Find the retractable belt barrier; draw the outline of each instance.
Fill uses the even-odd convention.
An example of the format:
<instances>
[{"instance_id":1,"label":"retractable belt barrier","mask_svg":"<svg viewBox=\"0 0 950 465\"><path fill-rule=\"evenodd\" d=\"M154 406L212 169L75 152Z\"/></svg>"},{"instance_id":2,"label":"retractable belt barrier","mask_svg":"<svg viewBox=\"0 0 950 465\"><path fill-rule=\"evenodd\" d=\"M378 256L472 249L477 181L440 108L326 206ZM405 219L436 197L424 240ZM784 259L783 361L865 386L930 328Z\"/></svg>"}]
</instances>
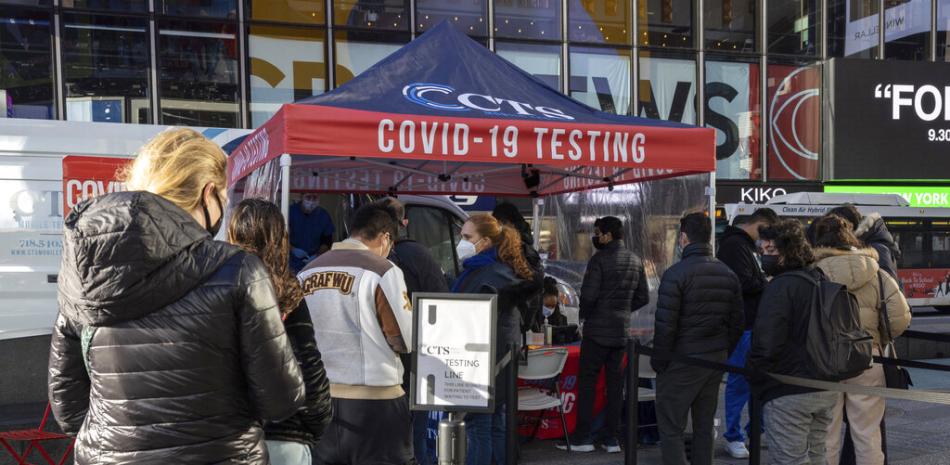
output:
<instances>
[{"instance_id":1,"label":"retractable belt barrier","mask_svg":"<svg viewBox=\"0 0 950 465\"><path fill-rule=\"evenodd\" d=\"M627 352L631 362L627 378L628 386L635 386L639 375L639 355L646 355L660 361L673 361L708 369L738 374L750 378L768 376L782 383L820 390L875 396L939 404L950 405L950 392L943 392L924 390L909 390L871 387L795 377L762 372L673 353L657 353L655 349L631 340L627 346ZM633 389L627 399L627 417L628 429L626 437L625 465L638 465L638 450L637 432L640 426L637 420L638 408L638 390ZM757 465L761 462L760 426L762 402L753 394L750 406L750 415L751 427L749 465ZM875 356L872 360L876 363L946 372L950 372L950 366L917 361L879 357ZM902 336L939 342L950 342L950 335L915 331L905 331Z\"/></svg>"},{"instance_id":2,"label":"retractable belt barrier","mask_svg":"<svg viewBox=\"0 0 950 465\"><path fill-rule=\"evenodd\" d=\"M741 367L699 359L675 353L658 353L651 347L641 345L637 343L636 349L640 353L661 361L673 361L699 367L742 375L748 378L759 376L768 376L786 384L820 390L907 400L950 405L950 393L946 392L923 390L907 390L865 386L804 378L760 372ZM874 357L875 362L880 363L932 370L950 372L950 366L921 362L917 362L908 360Z\"/></svg>"},{"instance_id":3,"label":"retractable belt barrier","mask_svg":"<svg viewBox=\"0 0 950 465\"><path fill-rule=\"evenodd\" d=\"M905 330L901 335L901 337L926 340L938 342L950 343L950 334L935 333L912 330Z\"/></svg>"}]
</instances>

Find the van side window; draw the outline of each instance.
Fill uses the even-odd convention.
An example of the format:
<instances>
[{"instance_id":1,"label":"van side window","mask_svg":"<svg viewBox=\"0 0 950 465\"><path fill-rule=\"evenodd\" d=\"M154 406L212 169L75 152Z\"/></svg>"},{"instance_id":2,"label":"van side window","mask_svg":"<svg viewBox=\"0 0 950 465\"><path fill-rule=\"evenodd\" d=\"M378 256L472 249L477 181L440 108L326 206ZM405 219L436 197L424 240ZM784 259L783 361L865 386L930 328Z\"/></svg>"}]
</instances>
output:
<instances>
[{"instance_id":1,"label":"van side window","mask_svg":"<svg viewBox=\"0 0 950 465\"><path fill-rule=\"evenodd\" d=\"M457 276L459 271L455 253L455 247L462 225L462 221L441 208L422 206L408 206L406 215L409 221L408 228L408 236L426 247L445 272L451 278Z\"/></svg>"}]
</instances>

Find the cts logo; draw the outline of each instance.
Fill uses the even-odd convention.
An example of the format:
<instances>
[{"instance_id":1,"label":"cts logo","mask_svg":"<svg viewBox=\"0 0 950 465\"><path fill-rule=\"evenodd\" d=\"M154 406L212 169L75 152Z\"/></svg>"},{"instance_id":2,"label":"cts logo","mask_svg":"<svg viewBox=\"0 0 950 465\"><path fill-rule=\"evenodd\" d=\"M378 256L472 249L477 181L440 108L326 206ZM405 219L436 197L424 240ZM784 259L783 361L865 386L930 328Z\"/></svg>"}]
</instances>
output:
<instances>
[{"instance_id":1,"label":"cts logo","mask_svg":"<svg viewBox=\"0 0 950 465\"><path fill-rule=\"evenodd\" d=\"M874 90L874 98L879 99L891 99L892 105L892 120L901 120L901 107L912 106L918 118L923 121L928 122L936 120L942 115L945 121L950 121L950 85L941 89L933 85L925 85L918 87L906 84L877 84Z\"/></svg>"},{"instance_id":2,"label":"cts logo","mask_svg":"<svg viewBox=\"0 0 950 465\"><path fill-rule=\"evenodd\" d=\"M419 105L437 109L452 111L468 111L468 108L457 104L444 104L435 102L426 98L424 94L432 92L444 95L449 95L454 92L454 88L445 85L416 83L404 87L403 94L408 100Z\"/></svg>"},{"instance_id":3,"label":"cts logo","mask_svg":"<svg viewBox=\"0 0 950 465\"><path fill-rule=\"evenodd\" d=\"M481 94L469 93L458 94L454 88L446 85L427 83L413 83L404 87L402 93L407 100L416 104L430 108L456 112L463 112L473 110L495 115L541 118L573 121L575 118L565 114L561 109L533 105L528 103Z\"/></svg>"}]
</instances>

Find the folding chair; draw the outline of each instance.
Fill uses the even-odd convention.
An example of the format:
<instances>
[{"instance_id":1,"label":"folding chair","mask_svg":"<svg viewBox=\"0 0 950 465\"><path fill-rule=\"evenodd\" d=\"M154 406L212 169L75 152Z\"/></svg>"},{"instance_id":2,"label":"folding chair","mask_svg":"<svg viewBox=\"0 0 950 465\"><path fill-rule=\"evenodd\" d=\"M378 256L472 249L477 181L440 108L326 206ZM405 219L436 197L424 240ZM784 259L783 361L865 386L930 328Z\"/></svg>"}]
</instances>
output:
<instances>
[{"instance_id":1,"label":"folding chair","mask_svg":"<svg viewBox=\"0 0 950 465\"><path fill-rule=\"evenodd\" d=\"M42 420L36 429L5 431L0 432L0 443L19 465L32 465L27 460L32 451L36 449L49 465L63 465L66 461L74 448L74 439L64 434L44 431L51 412L50 404L47 404ZM61 458L57 463L44 448L42 442L55 440L69 440L69 445ZM15 449L11 446L10 442L29 442L22 455L17 453Z\"/></svg>"},{"instance_id":2,"label":"folding chair","mask_svg":"<svg viewBox=\"0 0 950 465\"><path fill-rule=\"evenodd\" d=\"M518 411L541 411L530 438L535 437L547 410L557 409L560 416L564 437L568 439L568 434L560 387L560 377L569 354L567 348L548 348L527 351L527 365L519 366L518 379L529 381L549 381L548 385L543 388L537 387L523 387L518 390Z\"/></svg>"}]
</instances>

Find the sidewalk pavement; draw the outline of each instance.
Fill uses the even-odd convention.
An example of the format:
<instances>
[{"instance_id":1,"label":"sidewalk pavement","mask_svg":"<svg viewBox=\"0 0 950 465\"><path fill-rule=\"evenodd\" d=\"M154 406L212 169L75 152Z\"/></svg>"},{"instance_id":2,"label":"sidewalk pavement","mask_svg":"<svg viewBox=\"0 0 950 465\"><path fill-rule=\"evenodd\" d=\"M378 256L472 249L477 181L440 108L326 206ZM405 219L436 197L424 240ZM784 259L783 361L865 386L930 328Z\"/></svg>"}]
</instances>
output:
<instances>
[{"instance_id":1,"label":"sidewalk pavement","mask_svg":"<svg viewBox=\"0 0 950 465\"><path fill-rule=\"evenodd\" d=\"M886 417L889 458L889 465L950 465L950 406L889 399ZM623 465L624 454L608 454L602 450L587 454L571 454L555 449L555 441L535 441L522 446L520 464L573 465L577 464L602 465ZM42 415L45 404L24 404L0 407L0 430L36 426ZM945 373L914 369L910 369L915 388L921 389L950 391L950 377ZM640 448L638 455L640 465L661 465L660 452L658 446L645 446ZM721 438L717 441L715 465L745 465L749 461L733 459L727 455L722 448L724 444ZM54 457L59 457L66 445L60 443L46 447ZM16 463L0 449L0 465L13 465ZM950 358L932 361L950 366ZM767 464L767 450L763 450L762 465ZM719 418L723 419L721 396ZM34 455L33 463L38 463L39 455ZM52 417L49 424L56 430Z\"/></svg>"},{"instance_id":2,"label":"sidewalk pavement","mask_svg":"<svg viewBox=\"0 0 950 465\"><path fill-rule=\"evenodd\" d=\"M950 406L900 400L888 400L886 418L889 465L950 465ZM521 465L543 464L550 465L621 465L625 462L623 454L608 454L602 450L586 454L575 453L571 454L555 449L555 441L534 441L521 447ZM950 374L926 370L909 369L916 389L950 391ZM662 465L658 446L641 446L638 452L638 465ZM720 426L720 436L716 444L715 465L748 465L748 459L733 459L725 453ZM724 425L724 415L721 395L718 415ZM767 465L768 450L763 448L761 464ZM928 362L950 365L950 359L941 359Z\"/></svg>"},{"instance_id":3,"label":"sidewalk pavement","mask_svg":"<svg viewBox=\"0 0 950 465\"><path fill-rule=\"evenodd\" d=\"M950 406L930 404L892 399L888 404L886 417L889 465L950 465ZM541 464L552 465L621 465L625 462L623 454L608 454L602 450L587 454L569 453L555 449L555 441L535 441L523 446L520 464L525 465ZM638 465L661 465L660 451L658 446L641 446L638 455ZM720 437L716 445L715 465L748 465L748 459L737 460L727 455L723 449L724 443ZM761 465L767 465L768 450L763 448ZM950 384L949 376L944 383Z\"/></svg>"}]
</instances>

